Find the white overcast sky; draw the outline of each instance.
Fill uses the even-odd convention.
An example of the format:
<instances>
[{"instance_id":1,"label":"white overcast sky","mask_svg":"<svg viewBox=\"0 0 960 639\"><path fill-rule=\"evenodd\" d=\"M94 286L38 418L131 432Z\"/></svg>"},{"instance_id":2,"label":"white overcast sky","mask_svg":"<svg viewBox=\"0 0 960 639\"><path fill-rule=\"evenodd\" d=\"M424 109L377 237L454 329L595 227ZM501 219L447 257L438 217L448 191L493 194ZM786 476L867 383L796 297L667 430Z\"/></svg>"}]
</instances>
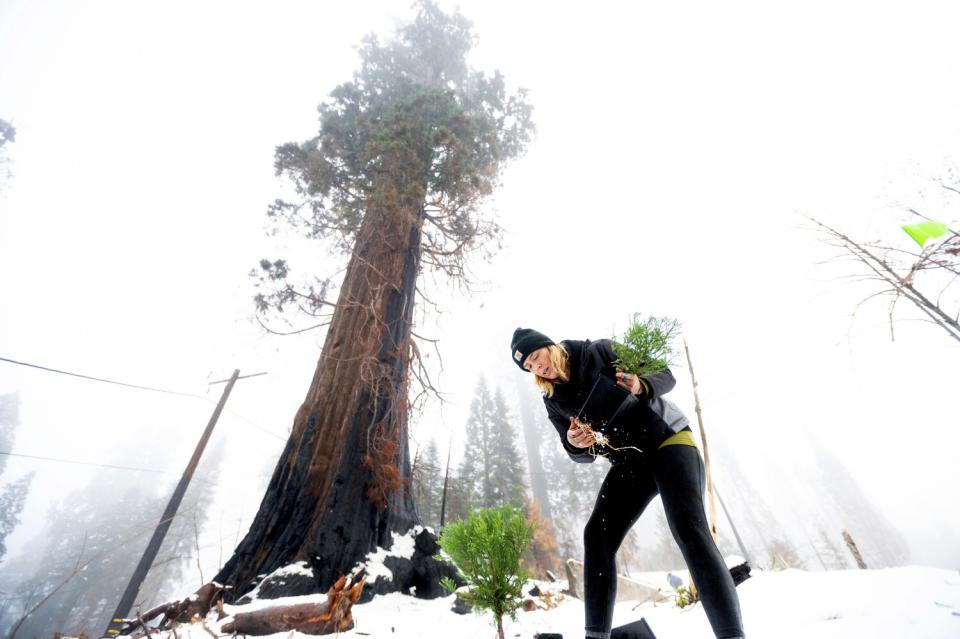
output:
<instances>
[{"instance_id":1,"label":"white overcast sky","mask_svg":"<svg viewBox=\"0 0 960 639\"><path fill-rule=\"evenodd\" d=\"M960 200L940 199L926 185L957 160L960 138L960 4L953 2L638 2L544 3L480 0L458 3L480 37L473 65L503 72L511 86L529 89L539 133L526 156L511 167L489 208L508 233L495 262L474 269L486 283L470 298L432 287L445 313L418 331L440 339L444 368L438 382L450 401L442 410L435 404L413 424L414 446L435 436L442 448L460 436L475 381L481 373L510 393L522 376L507 357L512 329L531 325L557 339L611 337L635 310L681 318L695 359L708 429L724 434L743 458L782 468L804 462L792 454L797 436L809 429L847 462L868 494L909 537L916 561L956 566L960 547L930 547L931 527L960 535L957 373L960 349L934 326L905 320L891 343L883 304L866 305L852 322L852 307L872 290L837 278L845 272L803 222L809 213L861 237L910 242L897 228L906 204L948 221L960 218ZM225 484L242 488L273 463L312 374L321 338L265 336L251 321L253 287L246 274L263 257L291 256L293 268L330 267L334 262L264 235L264 210L283 187L272 171L274 146L314 135L317 105L357 67L354 47L365 33L388 34L412 13L407 2L176 2L0 0L0 115L18 128L0 206L0 357L217 398L206 382L227 377L233 369L270 375L240 382L218 431L238 463ZM22 422L15 449L23 453L181 470L212 403L116 388L0 363L0 393L19 392ZM36 469L37 495L24 515L31 527L40 524L50 497L97 478L95 469L15 458L3 481ZM687 369L678 366L675 400L694 415ZM230 496L227 518L250 517L258 499ZM26 528L9 540L14 550L30 535Z\"/></svg>"}]
</instances>

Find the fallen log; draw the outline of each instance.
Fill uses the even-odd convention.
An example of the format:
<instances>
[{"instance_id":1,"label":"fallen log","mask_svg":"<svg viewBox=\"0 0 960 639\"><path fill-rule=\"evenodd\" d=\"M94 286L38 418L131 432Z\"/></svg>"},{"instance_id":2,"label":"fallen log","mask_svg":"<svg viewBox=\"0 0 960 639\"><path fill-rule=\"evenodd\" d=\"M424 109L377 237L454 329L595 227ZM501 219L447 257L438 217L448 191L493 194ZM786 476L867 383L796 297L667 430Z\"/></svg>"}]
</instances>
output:
<instances>
[{"instance_id":1,"label":"fallen log","mask_svg":"<svg viewBox=\"0 0 960 639\"><path fill-rule=\"evenodd\" d=\"M221 633L238 633L256 635L265 635L294 630L311 634L331 634L353 629L352 607L361 595L366 579L362 578L354 585L349 585L354 579L342 575L327 593L327 601L283 606L274 606L247 613L237 613L232 621L225 623L221 628Z\"/></svg>"}]
</instances>

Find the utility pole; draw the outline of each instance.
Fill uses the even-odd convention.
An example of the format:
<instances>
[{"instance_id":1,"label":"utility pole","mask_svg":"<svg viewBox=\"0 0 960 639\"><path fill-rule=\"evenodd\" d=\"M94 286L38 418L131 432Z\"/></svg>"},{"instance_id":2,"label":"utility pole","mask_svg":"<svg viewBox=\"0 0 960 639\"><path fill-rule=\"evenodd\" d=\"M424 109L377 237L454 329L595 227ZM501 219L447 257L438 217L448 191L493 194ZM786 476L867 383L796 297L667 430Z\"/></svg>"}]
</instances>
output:
<instances>
[{"instance_id":1,"label":"utility pole","mask_svg":"<svg viewBox=\"0 0 960 639\"><path fill-rule=\"evenodd\" d=\"M223 393L201 437L189 462L164 511L149 543L126 588L103 636L106 638L119 636L124 625L124 619L132 608L140 589L153 562L188 487L202 454L235 383L239 378L239 370L235 370L229 379L211 383L226 383Z\"/></svg>"}]
</instances>

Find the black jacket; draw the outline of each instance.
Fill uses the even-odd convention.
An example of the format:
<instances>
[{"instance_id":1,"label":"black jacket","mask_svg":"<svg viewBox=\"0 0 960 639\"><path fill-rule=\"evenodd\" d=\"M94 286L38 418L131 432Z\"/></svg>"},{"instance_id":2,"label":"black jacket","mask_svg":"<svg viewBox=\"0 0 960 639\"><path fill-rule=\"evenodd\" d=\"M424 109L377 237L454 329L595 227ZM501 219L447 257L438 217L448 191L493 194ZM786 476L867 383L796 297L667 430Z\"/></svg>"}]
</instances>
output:
<instances>
[{"instance_id":1,"label":"black jacket","mask_svg":"<svg viewBox=\"0 0 960 639\"><path fill-rule=\"evenodd\" d=\"M569 355L570 378L568 382L555 384L553 396L543 398L550 419L559 434L563 447L574 461L588 463L596 458L586 449L580 449L571 445L566 438L572 416L590 424L595 431L603 433L609 440L610 447L595 446L593 451L607 456L611 463L616 464L639 458L637 450L647 452L655 450L666 438L688 426L690 422L677 407L661 396L675 387L675 378L669 370L642 376L647 392L638 398L616 384L614 362L616 358L608 339L593 341L566 340L560 343Z\"/></svg>"}]
</instances>

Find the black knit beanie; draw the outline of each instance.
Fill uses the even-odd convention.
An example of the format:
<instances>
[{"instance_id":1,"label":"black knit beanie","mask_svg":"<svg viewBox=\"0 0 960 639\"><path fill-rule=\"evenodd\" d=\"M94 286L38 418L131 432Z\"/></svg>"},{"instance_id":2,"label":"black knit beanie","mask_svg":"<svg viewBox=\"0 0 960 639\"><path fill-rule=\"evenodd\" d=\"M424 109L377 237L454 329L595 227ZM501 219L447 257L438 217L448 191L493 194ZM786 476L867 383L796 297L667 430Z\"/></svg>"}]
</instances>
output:
<instances>
[{"instance_id":1,"label":"black knit beanie","mask_svg":"<svg viewBox=\"0 0 960 639\"><path fill-rule=\"evenodd\" d=\"M527 357L533 352L542 347L554 344L555 342L545 335L533 329L521 328L517 328L514 332L511 342L511 349L512 357L516 364L523 370L523 364Z\"/></svg>"}]
</instances>

